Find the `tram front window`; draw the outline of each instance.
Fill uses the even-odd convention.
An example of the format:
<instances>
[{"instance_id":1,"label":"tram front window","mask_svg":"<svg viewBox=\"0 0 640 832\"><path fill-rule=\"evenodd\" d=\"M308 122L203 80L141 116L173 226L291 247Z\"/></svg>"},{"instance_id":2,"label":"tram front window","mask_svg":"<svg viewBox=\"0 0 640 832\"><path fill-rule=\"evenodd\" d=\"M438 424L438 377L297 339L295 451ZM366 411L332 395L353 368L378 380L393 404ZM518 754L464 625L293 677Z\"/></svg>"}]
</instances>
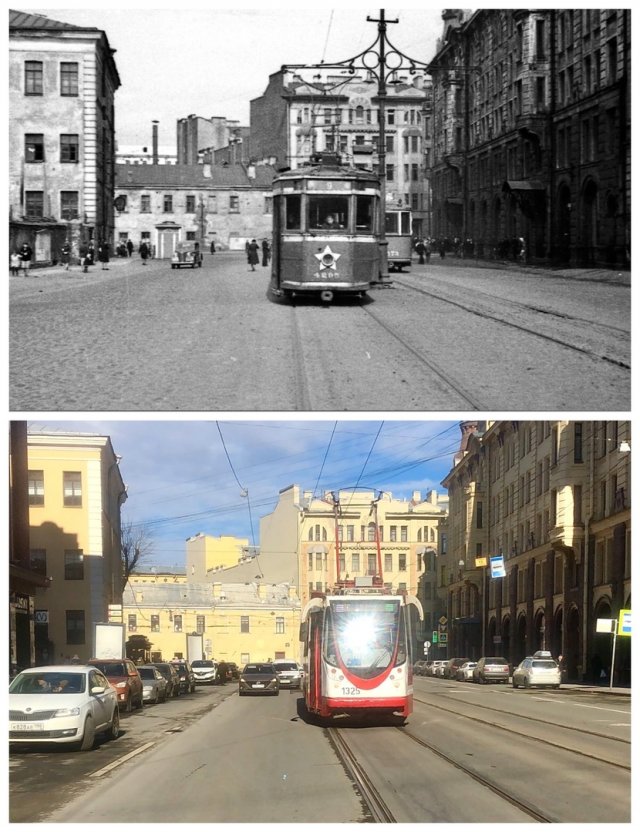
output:
<instances>
[{"instance_id":1,"label":"tram front window","mask_svg":"<svg viewBox=\"0 0 640 832\"><path fill-rule=\"evenodd\" d=\"M333 605L326 619L325 659L331 664L337 666L341 664L356 675L364 679L378 675L395 658L396 665L406 660L406 650L404 642L404 619L398 604L391 602L384 606L368 604L359 606L357 602L345 603L339 602Z\"/></svg>"},{"instance_id":2,"label":"tram front window","mask_svg":"<svg viewBox=\"0 0 640 832\"><path fill-rule=\"evenodd\" d=\"M322 230L343 229L348 228L348 197L322 196L311 196L309 199L309 228L313 230L324 229Z\"/></svg>"},{"instance_id":3,"label":"tram front window","mask_svg":"<svg viewBox=\"0 0 640 832\"><path fill-rule=\"evenodd\" d=\"M285 228L288 230L299 230L301 227L301 197L298 195L288 195L285 199L285 210L286 214L285 219Z\"/></svg>"},{"instance_id":4,"label":"tram front window","mask_svg":"<svg viewBox=\"0 0 640 832\"><path fill-rule=\"evenodd\" d=\"M356 232L363 232L372 233L373 229L374 215L374 199L370 196L356 196Z\"/></svg>"}]
</instances>

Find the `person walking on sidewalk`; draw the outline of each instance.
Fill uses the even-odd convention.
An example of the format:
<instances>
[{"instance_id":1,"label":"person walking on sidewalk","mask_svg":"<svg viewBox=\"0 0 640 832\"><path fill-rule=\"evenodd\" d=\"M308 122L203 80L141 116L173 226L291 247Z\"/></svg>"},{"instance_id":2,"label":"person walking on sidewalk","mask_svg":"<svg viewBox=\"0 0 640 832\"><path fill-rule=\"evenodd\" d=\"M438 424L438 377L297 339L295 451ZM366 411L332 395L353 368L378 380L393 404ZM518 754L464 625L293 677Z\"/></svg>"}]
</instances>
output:
<instances>
[{"instance_id":1,"label":"person walking on sidewalk","mask_svg":"<svg viewBox=\"0 0 640 832\"><path fill-rule=\"evenodd\" d=\"M61 247L61 263L65 265L65 270L69 270L71 250L70 244L66 240Z\"/></svg>"},{"instance_id":2,"label":"person walking on sidewalk","mask_svg":"<svg viewBox=\"0 0 640 832\"><path fill-rule=\"evenodd\" d=\"M258 252L259 248L257 243L255 239L252 239L247 248L247 252L248 262L251 268L251 271L255 271L255 267L259 262L259 257Z\"/></svg>"},{"instance_id":3,"label":"person walking on sidewalk","mask_svg":"<svg viewBox=\"0 0 640 832\"><path fill-rule=\"evenodd\" d=\"M146 242L142 241L139 247L139 251L142 261L142 265L147 265L147 260L149 256L149 250Z\"/></svg>"},{"instance_id":4,"label":"person walking on sidewalk","mask_svg":"<svg viewBox=\"0 0 640 832\"><path fill-rule=\"evenodd\" d=\"M109 268L107 264L109 263L109 243L105 241L101 241L98 246L98 258L101 263L101 270L108 270Z\"/></svg>"},{"instance_id":5,"label":"person walking on sidewalk","mask_svg":"<svg viewBox=\"0 0 640 832\"><path fill-rule=\"evenodd\" d=\"M32 249L30 245L25 242L21 247L19 254L21 260L21 264L25 277L28 273L30 268L32 256Z\"/></svg>"}]
</instances>

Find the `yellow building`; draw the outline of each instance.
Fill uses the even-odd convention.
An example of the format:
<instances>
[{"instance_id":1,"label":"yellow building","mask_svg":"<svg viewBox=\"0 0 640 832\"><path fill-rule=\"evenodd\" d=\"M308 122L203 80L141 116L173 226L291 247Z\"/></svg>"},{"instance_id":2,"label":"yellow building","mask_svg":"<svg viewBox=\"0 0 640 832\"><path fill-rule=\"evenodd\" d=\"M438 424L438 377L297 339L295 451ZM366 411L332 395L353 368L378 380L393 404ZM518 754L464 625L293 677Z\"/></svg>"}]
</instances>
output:
<instances>
[{"instance_id":1,"label":"yellow building","mask_svg":"<svg viewBox=\"0 0 640 832\"><path fill-rule=\"evenodd\" d=\"M76 654L82 661L91 658L94 623L108 621L109 605L121 603L122 588L121 533L120 510L126 498L126 491L109 436L63 433L29 433L28 438L28 483L31 563L36 570L50 579L50 589L37 589L35 600L35 641L36 663L62 662Z\"/></svg>"},{"instance_id":2,"label":"yellow building","mask_svg":"<svg viewBox=\"0 0 640 832\"><path fill-rule=\"evenodd\" d=\"M187 634L202 633L205 658L236 662L240 667L251 661L265 661L271 658L299 658L299 637L300 604L293 588L286 584L273 584L257 582L237 583L187 583L168 575L137 574L127 585L123 599L123 613L128 637L145 635L151 644L151 661L157 661L186 656Z\"/></svg>"},{"instance_id":3,"label":"yellow building","mask_svg":"<svg viewBox=\"0 0 640 832\"><path fill-rule=\"evenodd\" d=\"M468 433L463 422L463 443L452 470L443 483L450 493L449 550L440 560L439 585L446 602L450 656L503 655L514 664L538 648L564 655L569 679L593 678L594 667L608 664L608 646L595 632L596 618L616 618L621 609L631 608L630 484L630 422L579 421L495 421ZM505 574L497 578L482 558L501 557ZM621 645L620 675L630 674L629 644Z\"/></svg>"},{"instance_id":4,"label":"yellow building","mask_svg":"<svg viewBox=\"0 0 640 832\"><path fill-rule=\"evenodd\" d=\"M317 498L310 491L300 492L299 486L293 485L280 493L280 499L273 512L260 521L260 556L265 570L275 563L297 575L298 592L304 605L314 591L327 591L340 579L366 579L382 573L382 581L389 592L405 591L416 595L419 575L424 566L422 558L427 549L438 547L439 524L446 515L446 501L433 490L422 499L420 492L414 492L410 501L398 499L386 492L360 491L328 492ZM378 541L380 561L378 566Z\"/></svg>"},{"instance_id":5,"label":"yellow building","mask_svg":"<svg viewBox=\"0 0 640 832\"><path fill-rule=\"evenodd\" d=\"M245 561L253 552L253 547L249 547L249 539L226 536L215 537L199 533L187 539L186 544L186 568L187 580L191 583L198 583L213 580L212 573L234 566Z\"/></svg>"}]
</instances>

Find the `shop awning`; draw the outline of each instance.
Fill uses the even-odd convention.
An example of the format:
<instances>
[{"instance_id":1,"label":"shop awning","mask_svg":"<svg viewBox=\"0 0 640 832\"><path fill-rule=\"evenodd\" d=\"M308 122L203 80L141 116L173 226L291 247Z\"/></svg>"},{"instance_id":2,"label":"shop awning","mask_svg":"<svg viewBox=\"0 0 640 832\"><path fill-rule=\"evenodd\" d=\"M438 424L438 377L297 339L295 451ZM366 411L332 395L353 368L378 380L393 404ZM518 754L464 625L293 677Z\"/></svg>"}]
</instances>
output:
<instances>
[{"instance_id":1,"label":"shop awning","mask_svg":"<svg viewBox=\"0 0 640 832\"><path fill-rule=\"evenodd\" d=\"M503 186L503 191L544 191L545 188L542 182L538 180L506 180Z\"/></svg>"}]
</instances>

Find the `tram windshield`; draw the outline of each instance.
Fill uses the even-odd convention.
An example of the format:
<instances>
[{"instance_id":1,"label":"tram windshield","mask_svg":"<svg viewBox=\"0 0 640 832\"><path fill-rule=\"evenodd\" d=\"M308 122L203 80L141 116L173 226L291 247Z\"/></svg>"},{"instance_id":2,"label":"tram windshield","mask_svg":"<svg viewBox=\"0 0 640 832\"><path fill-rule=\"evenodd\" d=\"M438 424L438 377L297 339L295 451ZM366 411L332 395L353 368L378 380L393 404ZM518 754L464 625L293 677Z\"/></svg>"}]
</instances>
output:
<instances>
[{"instance_id":1,"label":"tram windshield","mask_svg":"<svg viewBox=\"0 0 640 832\"><path fill-rule=\"evenodd\" d=\"M395 666L406 661L406 652L404 620L399 601L391 600L361 601L353 599L331 602L325 618L324 658L331 664L339 667L341 663L351 672L364 679L379 675L392 661L395 653Z\"/></svg>"},{"instance_id":2,"label":"tram windshield","mask_svg":"<svg viewBox=\"0 0 640 832\"><path fill-rule=\"evenodd\" d=\"M309 196L309 228L314 230L321 229L331 230L336 229L344 229L348 227L349 221L348 209L349 205L349 200L347 196Z\"/></svg>"},{"instance_id":3,"label":"tram windshield","mask_svg":"<svg viewBox=\"0 0 640 832\"><path fill-rule=\"evenodd\" d=\"M411 215L410 211L391 211L385 213L385 230L387 234L399 234L406 235L411 233Z\"/></svg>"}]
</instances>

